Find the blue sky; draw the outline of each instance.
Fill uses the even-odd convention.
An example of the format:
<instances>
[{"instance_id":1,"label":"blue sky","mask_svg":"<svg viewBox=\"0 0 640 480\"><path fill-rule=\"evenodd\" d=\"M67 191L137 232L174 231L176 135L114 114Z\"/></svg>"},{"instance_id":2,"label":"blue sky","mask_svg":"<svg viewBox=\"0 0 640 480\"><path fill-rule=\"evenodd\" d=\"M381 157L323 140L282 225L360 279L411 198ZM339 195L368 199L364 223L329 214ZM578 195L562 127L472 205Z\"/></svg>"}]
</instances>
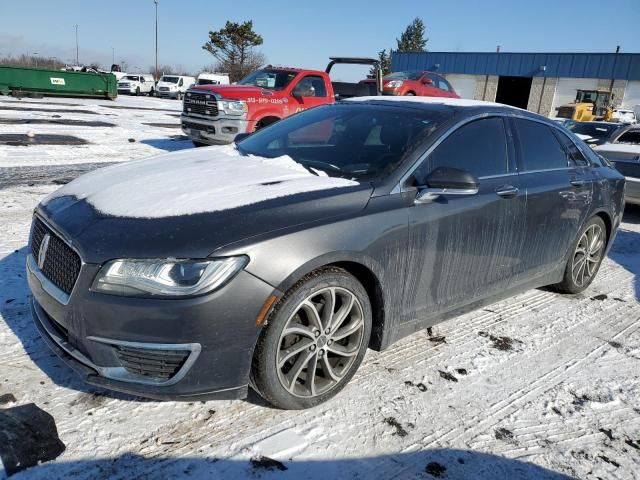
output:
<instances>
[{"instance_id":1,"label":"blue sky","mask_svg":"<svg viewBox=\"0 0 640 480\"><path fill-rule=\"evenodd\" d=\"M261 49L270 63L324 69L330 55L375 55L381 48L395 47L395 40L414 17L421 16L427 27L428 49L434 51L494 51L498 44L503 51L612 51L620 44L623 52L640 52L640 0L618 0L613 3L600 0L504 0L416 1L394 0L343 0L251 1L159 0L159 63L179 65L195 72L214 61L211 55L201 49L209 31L221 28L227 19L235 21L253 19L255 29L265 40ZM154 0L56 0L22 0L14 3L7 0L3 4L0 22L0 56L36 52L43 56L54 56L66 62L75 59L74 23L79 25L80 62L98 61L106 66L110 64L114 48L116 61L127 60L133 72L136 68L147 71L154 62Z\"/></svg>"}]
</instances>

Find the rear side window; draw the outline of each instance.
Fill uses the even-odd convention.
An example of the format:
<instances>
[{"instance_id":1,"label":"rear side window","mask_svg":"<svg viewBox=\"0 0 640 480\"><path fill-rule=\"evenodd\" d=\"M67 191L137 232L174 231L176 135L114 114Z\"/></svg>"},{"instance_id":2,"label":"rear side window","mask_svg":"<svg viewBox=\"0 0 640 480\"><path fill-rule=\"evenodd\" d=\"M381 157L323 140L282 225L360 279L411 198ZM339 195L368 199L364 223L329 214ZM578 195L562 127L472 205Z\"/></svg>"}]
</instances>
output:
<instances>
[{"instance_id":1,"label":"rear side window","mask_svg":"<svg viewBox=\"0 0 640 480\"><path fill-rule=\"evenodd\" d=\"M551 128L541 123L523 119L516 118L514 121L519 140L523 171L532 171L565 168L569 167L567 156L559 142L552 131Z\"/></svg>"},{"instance_id":2,"label":"rear side window","mask_svg":"<svg viewBox=\"0 0 640 480\"><path fill-rule=\"evenodd\" d=\"M507 146L504 126L502 118L495 117L473 121L457 129L440 144L429 157L430 163L430 171L438 167L447 167L465 170L478 177L506 174L508 170ZM430 173L421 171L421 176Z\"/></svg>"},{"instance_id":3,"label":"rear side window","mask_svg":"<svg viewBox=\"0 0 640 480\"><path fill-rule=\"evenodd\" d=\"M640 130L632 130L626 132L619 137L616 143L622 143L629 144L640 145Z\"/></svg>"},{"instance_id":4,"label":"rear side window","mask_svg":"<svg viewBox=\"0 0 640 480\"><path fill-rule=\"evenodd\" d=\"M560 141L563 145L565 149L567 156L572 163L577 166L588 166L589 162L581 151L569 137L565 134L555 129L554 132Z\"/></svg>"}]
</instances>

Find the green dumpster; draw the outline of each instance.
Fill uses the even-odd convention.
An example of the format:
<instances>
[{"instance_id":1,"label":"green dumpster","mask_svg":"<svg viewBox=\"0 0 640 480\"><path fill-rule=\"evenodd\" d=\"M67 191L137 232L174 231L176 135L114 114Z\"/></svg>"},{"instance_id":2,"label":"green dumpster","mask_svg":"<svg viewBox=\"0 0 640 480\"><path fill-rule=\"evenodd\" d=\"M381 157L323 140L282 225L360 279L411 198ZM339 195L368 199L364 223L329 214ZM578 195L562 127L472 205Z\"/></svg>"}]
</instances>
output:
<instances>
[{"instance_id":1,"label":"green dumpster","mask_svg":"<svg viewBox=\"0 0 640 480\"><path fill-rule=\"evenodd\" d=\"M7 95L11 94L18 95L25 93L38 93L43 95L66 96L82 96L97 97L113 99L117 97L117 81L115 75L108 73L99 73L52 70L7 66L0 65L0 93Z\"/></svg>"}]
</instances>

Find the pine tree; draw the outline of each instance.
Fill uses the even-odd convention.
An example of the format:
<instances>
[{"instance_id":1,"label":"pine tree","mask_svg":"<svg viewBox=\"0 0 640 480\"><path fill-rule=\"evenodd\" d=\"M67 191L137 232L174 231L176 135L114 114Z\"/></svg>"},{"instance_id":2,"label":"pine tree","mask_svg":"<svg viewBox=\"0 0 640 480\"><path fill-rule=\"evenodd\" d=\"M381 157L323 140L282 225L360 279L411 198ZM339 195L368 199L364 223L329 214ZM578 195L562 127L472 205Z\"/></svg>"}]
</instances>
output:
<instances>
[{"instance_id":1,"label":"pine tree","mask_svg":"<svg viewBox=\"0 0 640 480\"><path fill-rule=\"evenodd\" d=\"M397 41L397 51L406 52L425 52L428 39L424 37L425 33L425 27L423 21L418 17L413 20L413 21L405 30Z\"/></svg>"},{"instance_id":2,"label":"pine tree","mask_svg":"<svg viewBox=\"0 0 640 480\"><path fill-rule=\"evenodd\" d=\"M202 48L212 54L218 61L219 70L229 73L231 82L239 80L257 68L265 61L262 54L253 50L253 48L263 43L263 38L253 30L253 24L251 20L241 24L227 21L225 27L215 32L209 31L209 40Z\"/></svg>"},{"instance_id":3,"label":"pine tree","mask_svg":"<svg viewBox=\"0 0 640 480\"><path fill-rule=\"evenodd\" d=\"M383 51L378 52L378 57L383 76L389 74L391 71L391 56L389 52L388 54L386 49L381 50ZM375 77L375 70L373 67L370 69L369 76L371 77Z\"/></svg>"}]
</instances>

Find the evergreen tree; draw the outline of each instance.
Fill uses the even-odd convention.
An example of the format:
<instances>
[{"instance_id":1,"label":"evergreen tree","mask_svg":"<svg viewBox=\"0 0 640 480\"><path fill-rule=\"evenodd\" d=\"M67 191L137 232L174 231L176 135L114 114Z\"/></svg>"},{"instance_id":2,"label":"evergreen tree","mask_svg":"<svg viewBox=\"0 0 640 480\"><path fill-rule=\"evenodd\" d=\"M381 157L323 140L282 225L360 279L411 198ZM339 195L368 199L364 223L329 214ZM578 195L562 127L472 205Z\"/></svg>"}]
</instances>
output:
<instances>
[{"instance_id":1,"label":"evergreen tree","mask_svg":"<svg viewBox=\"0 0 640 480\"><path fill-rule=\"evenodd\" d=\"M259 67L265 61L262 54L253 50L257 46L263 44L263 38L253 30L253 24L250 20L240 24L227 21L225 27L215 32L209 31L209 39L202 48L212 54L218 61L217 70L229 73L230 79L233 82L241 79Z\"/></svg>"},{"instance_id":2,"label":"evergreen tree","mask_svg":"<svg viewBox=\"0 0 640 480\"><path fill-rule=\"evenodd\" d=\"M406 52L425 52L428 38L425 38L425 27L423 22L418 16L407 27L398 40L397 38L397 51Z\"/></svg>"}]
</instances>

